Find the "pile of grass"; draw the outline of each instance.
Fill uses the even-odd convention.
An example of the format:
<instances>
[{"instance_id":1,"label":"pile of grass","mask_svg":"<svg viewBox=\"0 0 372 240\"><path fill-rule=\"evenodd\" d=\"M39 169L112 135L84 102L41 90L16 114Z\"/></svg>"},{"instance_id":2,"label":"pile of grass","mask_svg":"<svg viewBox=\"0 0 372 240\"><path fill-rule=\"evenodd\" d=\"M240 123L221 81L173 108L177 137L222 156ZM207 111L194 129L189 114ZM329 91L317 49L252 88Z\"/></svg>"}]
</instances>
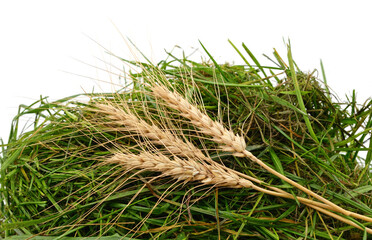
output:
<instances>
[{"instance_id":1,"label":"pile of grass","mask_svg":"<svg viewBox=\"0 0 372 240\"><path fill-rule=\"evenodd\" d=\"M129 85L116 93L87 94L89 102L79 102L74 96L49 103L45 97L29 106L22 106L13 121L8 144L3 144L1 163L1 192L0 213L2 237L13 239L37 238L44 239L68 239L74 237L113 239L319 239L367 239L372 224L368 221L372 216L371 173L372 146L370 141L372 124L372 100L359 105L354 94L345 102L336 101L326 83L319 80L317 71L303 73L294 62L289 46L287 63L274 50L273 66L262 66L247 47L243 44L243 52L230 43L244 61L246 65L218 64L207 50L201 45L211 59L200 63L169 53L169 57L155 65L149 62L134 62L122 59L123 63L139 67L141 72L128 72ZM33 128L25 132L20 132L19 119L26 116L32 117ZM310 196L287 182L282 175L318 195ZM160 87L177 97L175 103L154 90ZM180 103L190 104L189 110L178 107ZM343 212L331 207L332 203L347 211ZM268 168L258 165L259 161L265 163ZM321 196L331 203L321 200L315 196ZM217 129L218 135L206 126ZM273 174L269 168L274 169L278 174Z\"/></svg>"}]
</instances>

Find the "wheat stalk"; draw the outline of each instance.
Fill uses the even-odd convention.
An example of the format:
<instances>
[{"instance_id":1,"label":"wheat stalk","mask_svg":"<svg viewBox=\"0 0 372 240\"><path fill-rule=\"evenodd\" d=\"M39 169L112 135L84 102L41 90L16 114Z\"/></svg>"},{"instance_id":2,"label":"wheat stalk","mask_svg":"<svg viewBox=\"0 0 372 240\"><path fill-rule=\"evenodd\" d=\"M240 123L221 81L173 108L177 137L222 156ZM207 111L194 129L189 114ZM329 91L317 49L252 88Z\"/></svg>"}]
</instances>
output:
<instances>
[{"instance_id":1,"label":"wheat stalk","mask_svg":"<svg viewBox=\"0 0 372 240\"><path fill-rule=\"evenodd\" d=\"M206 161L214 167L233 174L236 180L237 175L249 180L251 189L275 196L292 199L296 199L300 202L315 209L315 207L322 209L322 212L333 217L336 214L330 215L326 209L334 210L331 206L314 201L309 199L296 196L296 197L280 189L270 186L268 186L272 191L254 185L249 179L260 184L265 184L260 180L256 179L221 165L215 162L211 159L207 157L197 148L190 142L185 142L165 129L160 129L157 125L148 123L142 119L138 118L134 113L130 111L127 105L123 105L124 109L120 108L120 109L108 104L97 104L96 106L100 112L105 114L108 118L112 120L114 124L121 126L123 130L136 133L151 140L152 144L163 145L171 153L175 156L179 156L188 158L187 163L190 164L194 163L196 160L201 161ZM365 216L350 212L350 214L348 215L368 221L372 220ZM337 219L347 223L351 222L337 215ZM160 169L146 169L146 170L163 172ZM172 169L174 169L173 162L168 166ZM141 168L141 163L136 162L139 164L136 168ZM228 186L224 185L231 188L234 184ZM124 159L123 154L120 159ZM219 124L220 129L223 126ZM177 157L177 161L181 160ZM187 171L183 172L187 175ZM132 153L132 160L134 155ZM178 170L182 171L179 167ZM122 164L125 161L121 161ZM221 186L217 184L216 186Z\"/></svg>"},{"instance_id":2,"label":"wheat stalk","mask_svg":"<svg viewBox=\"0 0 372 240\"><path fill-rule=\"evenodd\" d=\"M142 119L138 118L129 108L126 104L120 106L124 108L118 108L108 104L97 104L96 106L99 112L103 113L117 125L119 125L123 130L136 133L151 140L152 143L158 145L163 145L169 152L175 156L186 157L189 159L208 162L208 163L226 171L231 172L239 176L259 184L268 185L262 181L221 165L203 154L200 149L196 147L185 139L184 141L165 129L161 129L157 125L148 123ZM334 209L326 204L319 203L309 199L292 195L276 187L266 186L274 191L272 191L258 187L252 183L252 189L275 196L292 199L296 199L300 202L311 207L316 206L325 209ZM365 216L351 212L350 216L369 221L372 220Z\"/></svg>"},{"instance_id":3,"label":"wheat stalk","mask_svg":"<svg viewBox=\"0 0 372 240\"><path fill-rule=\"evenodd\" d=\"M372 218L367 217L344 209L321 196L295 182L271 168L259 159L255 157L252 153L246 150L246 144L244 138L226 129L222 124L212 120L209 116L203 113L195 106L190 103L179 94L177 92L173 92L163 86L156 85L152 87L153 94L157 97L163 99L169 107L179 111L180 115L190 120L190 122L194 125L203 133L212 137L212 140L219 144L219 148L224 151L229 152L238 157L247 157L271 173L290 184L329 206L333 210L347 216L351 216L365 220L372 223Z\"/></svg>"}]
</instances>

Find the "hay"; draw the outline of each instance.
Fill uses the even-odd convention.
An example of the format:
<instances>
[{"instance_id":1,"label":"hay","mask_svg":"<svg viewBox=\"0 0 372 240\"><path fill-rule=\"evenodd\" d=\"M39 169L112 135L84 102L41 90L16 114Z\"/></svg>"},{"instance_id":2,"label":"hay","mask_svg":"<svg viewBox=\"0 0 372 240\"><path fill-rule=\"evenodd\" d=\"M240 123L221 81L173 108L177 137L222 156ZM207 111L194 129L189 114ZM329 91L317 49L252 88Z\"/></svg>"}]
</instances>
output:
<instances>
[{"instance_id":1,"label":"hay","mask_svg":"<svg viewBox=\"0 0 372 240\"><path fill-rule=\"evenodd\" d=\"M87 94L91 100L88 104L74 101L75 96L50 103L43 99L22 109L14 119L8 144L3 146L1 165L1 229L5 236L21 235L90 237L109 236L115 239L119 236L136 239L233 239L253 237L259 239L296 239L300 237L311 239L358 239L368 235L363 229L372 225L362 220L358 220L358 216L372 217L371 168L372 151L368 141L371 137L372 117L372 100L358 105L354 95L346 102L339 103L331 95L329 88L312 73L301 72L295 65L289 47L287 63L274 51L275 66L262 66L243 43L244 54L235 48L241 56L248 55L252 60L243 57L246 65L218 64L205 48L212 61L199 63L169 54L170 59L156 64L122 61L142 67L141 73L130 73L133 83L129 89L115 93ZM201 164L214 164L235 170L232 175L237 179L236 172L258 181L266 191L289 193L292 198L276 196L246 188L217 187L192 182L176 181L155 171L144 171L132 166L124 169L120 164L107 164L103 160L112 158L117 151L127 151L138 156L143 152L168 154L170 158L181 155L190 160L193 152L181 150L196 145L195 154ZM242 137L246 144L245 149L260 159L272 169L348 211L357 214L348 217L336 211L330 215L323 211L327 204L318 202L318 207L302 204L309 196L247 159L234 156L228 148L217 141L203 135L203 130L167 106L152 94L151 87L155 84L167 84L221 126ZM107 104L133 112L135 117L142 120L142 130L135 124L131 125L96 108L99 104ZM20 134L18 123L19 118L28 114L34 118L34 129ZM152 125L157 125L158 135L142 132ZM359 152L368 152L362 165ZM353 226L335 218L332 214L351 222ZM170 147L172 142L178 143L179 147Z\"/></svg>"}]
</instances>

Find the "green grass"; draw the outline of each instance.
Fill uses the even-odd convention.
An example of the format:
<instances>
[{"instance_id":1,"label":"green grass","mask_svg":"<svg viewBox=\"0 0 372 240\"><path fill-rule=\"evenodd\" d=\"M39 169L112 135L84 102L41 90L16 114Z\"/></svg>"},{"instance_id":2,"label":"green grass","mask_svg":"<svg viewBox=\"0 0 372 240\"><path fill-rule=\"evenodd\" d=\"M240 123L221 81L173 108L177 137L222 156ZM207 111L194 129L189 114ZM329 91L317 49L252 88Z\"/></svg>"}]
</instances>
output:
<instances>
[{"instance_id":1,"label":"green grass","mask_svg":"<svg viewBox=\"0 0 372 240\"><path fill-rule=\"evenodd\" d=\"M49 103L45 97L29 106L20 106L18 115L13 120L8 142L2 145L0 188L1 199L0 204L1 236L11 239L25 239L35 234L40 236L34 239L51 239L43 236L76 237L108 236L107 239L118 239L118 235L134 239L314 239L358 239L368 236L364 232L349 226L291 200L274 197L247 189L214 189L188 184L184 186L167 179L159 179L149 184L144 183L157 174L145 172L136 175L132 172L126 173L118 166L101 165L97 160L109 155L114 144L137 147L129 134L111 130L106 126L92 123L96 119L103 119L88 108L95 101L129 101L138 115L160 121L165 117L174 119L185 136L200 148L207 149L211 157L238 171L258 178L298 196L305 195L246 159L236 158L228 154L217 151L214 143L196 136L192 128L174 113L157 114L158 103L148 94L146 86L140 83L156 78L163 81L165 75L168 83L185 94L187 98L203 105L210 117L229 123L234 132L243 135L248 144L248 150L279 172L345 208L372 217L371 174L372 145L370 141L372 126L372 100L357 104L354 93L346 102L337 102L326 84L317 79L315 72L309 73L301 72L292 58L291 49L288 45L287 63L274 51L275 65L264 67L243 43L242 51L231 42L232 47L243 60L246 65L218 64L211 52L202 45L211 61L197 62L170 53L167 59L156 64L142 63L143 71L138 73L130 72L133 82L128 90L115 93L87 94L93 101L81 104L74 96ZM20 131L19 120L23 117L33 118L33 127L25 132ZM360 152L366 153L364 167L360 163ZM150 112L150 116L146 115L143 108L144 102ZM139 64L121 58L124 64ZM325 81L324 66L320 67ZM166 199L158 201L162 193ZM137 224L147 218L142 225Z\"/></svg>"}]
</instances>

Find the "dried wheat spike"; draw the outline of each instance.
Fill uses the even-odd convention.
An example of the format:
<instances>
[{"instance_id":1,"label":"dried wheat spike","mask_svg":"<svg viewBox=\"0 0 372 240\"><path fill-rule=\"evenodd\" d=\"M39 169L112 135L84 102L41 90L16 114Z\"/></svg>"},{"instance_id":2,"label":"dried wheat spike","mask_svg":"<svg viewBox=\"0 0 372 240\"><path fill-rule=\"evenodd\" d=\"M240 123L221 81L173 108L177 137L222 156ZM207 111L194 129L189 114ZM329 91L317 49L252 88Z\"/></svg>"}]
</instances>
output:
<instances>
[{"instance_id":1,"label":"dried wheat spike","mask_svg":"<svg viewBox=\"0 0 372 240\"><path fill-rule=\"evenodd\" d=\"M214 121L205 114L202 113L198 108L191 104L176 92L171 92L163 86L154 86L152 89L154 95L162 99L166 102L168 106L179 111L182 116L189 119L192 124L198 127L201 132L212 137L212 140L219 144L220 149L226 152L230 152L234 155L240 157L245 157L244 153L246 146L244 138L238 135L234 135L232 131L228 131L221 123Z\"/></svg>"},{"instance_id":2,"label":"dried wheat spike","mask_svg":"<svg viewBox=\"0 0 372 240\"><path fill-rule=\"evenodd\" d=\"M253 184L248 180L239 177L235 174L219 167L200 163L192 160L186 160L175 157L172 160L166 156L159 154L152 154L148 152L144 152L138 155L130 153L117 153L105 161L108 163L114 163L122 165L124 168L129 170L134 169L138 169L158 172L162 173L162 176L168 176L178 180L188 182L193 181L197 181L207 185L212 185L216 187L245 188L251 188Z\"/></svg>"},{"instance_id":3,"label":"dried wheat spike","mask_svg":"<svg viewBox=\"0 0 372 240\"><path fill-rule=\"evenodd\" d=\"M157 125L148 123L142 119L138 118L137 116L127 109L126 110L119 108L113 106L108 104L97 104L96 106L101 112L106 114L106 117L112 120L114 124L120 126L122 130L138 134L147 138L155 145L162 145L167 148L168 151L174 155L183 157L192 158L196 158L202 160L206 158L199 148L197 148L190 142L184 141L165 129L160 129Z\"/></svg>"}]
</instances>

